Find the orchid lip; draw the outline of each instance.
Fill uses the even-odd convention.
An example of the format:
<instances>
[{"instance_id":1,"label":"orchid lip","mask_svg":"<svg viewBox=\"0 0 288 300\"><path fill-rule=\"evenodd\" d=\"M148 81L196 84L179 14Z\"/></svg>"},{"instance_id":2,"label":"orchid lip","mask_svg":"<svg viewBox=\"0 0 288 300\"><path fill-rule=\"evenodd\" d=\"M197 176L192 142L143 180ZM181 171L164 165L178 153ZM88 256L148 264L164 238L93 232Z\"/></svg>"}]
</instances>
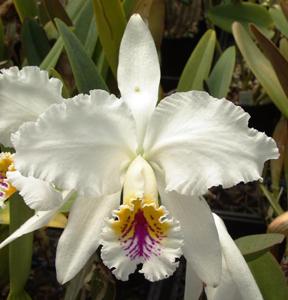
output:
<instances>
[{"instance_id":1,"label":"orchid lip","mask_svg":"<svg viewBox=\"0 0 288 300\"><path fill-rule=\"evenodd\" d=\"M127 280L129 275L136 270L137 265L143 264L141 271L148 280L153 281L166 278L173 274L179 264L178 260L182 254L182 249L183 242L179 222L169 217L167 210L150 199L140 198L134 198L129 201L129 205L121 205L118 210L114 211L114 217L108 220L102 232L102 243L103 247L101 253L103 261L112 271L119 280ZM152 266L156 260L163 265L159 275ZM116 258L112 253L117 253Z\"/></svg>"}]
</instances>

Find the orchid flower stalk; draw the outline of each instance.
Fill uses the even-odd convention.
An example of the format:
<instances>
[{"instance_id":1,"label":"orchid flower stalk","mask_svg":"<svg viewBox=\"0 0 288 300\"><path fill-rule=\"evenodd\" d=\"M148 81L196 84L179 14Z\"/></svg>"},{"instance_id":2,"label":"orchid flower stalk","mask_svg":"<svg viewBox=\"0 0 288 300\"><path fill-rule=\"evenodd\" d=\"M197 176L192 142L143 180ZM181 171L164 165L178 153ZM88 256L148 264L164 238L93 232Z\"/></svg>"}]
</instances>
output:
<instances>
[{"instance_id":1,"label":"orchid flower stalk","mask_svg":"<svg viewBox=\"0 0 288 300\"><path fill-rule=\"evenodd\" d=\"M73 98L51 106L34 121L25 123L12 136L12 142L16 150L14 158L15 169L23 176L43 181L59 190L76 191L78 195L71 209L67 226L58 243L56 262L58 282L65 283L74 277L101 244L101 258L119 280L127 280L141 263L141 271L149 281L161 280L173 274L178 265L180 256L184 255L187 261L187 285L192 277L198 278L201 286L217 287L221 283L223 254L214 218L203 196L210 187L221 185L226 189L238 183L261 179L264 161L278 158L278 151L275 142L264 134L248 127L249 115L239 107L224 99L215 99L205 92L195 91L173 94L163 99L157 106L160 75L158 55L151 35L148 28L139 15L133 15L128 23L121 43L117 75L120 98L101 90L92 90L89 95L78 95ZM33 217L20 227L18 231L0 245L2 247L15 238L45 224L62 202L52 198L36 201L35 206L39 217ZM256 285L254 292L255 299L261 299ZM192 298L190 293L186 298Z\"/></svg>"}]
</instances>

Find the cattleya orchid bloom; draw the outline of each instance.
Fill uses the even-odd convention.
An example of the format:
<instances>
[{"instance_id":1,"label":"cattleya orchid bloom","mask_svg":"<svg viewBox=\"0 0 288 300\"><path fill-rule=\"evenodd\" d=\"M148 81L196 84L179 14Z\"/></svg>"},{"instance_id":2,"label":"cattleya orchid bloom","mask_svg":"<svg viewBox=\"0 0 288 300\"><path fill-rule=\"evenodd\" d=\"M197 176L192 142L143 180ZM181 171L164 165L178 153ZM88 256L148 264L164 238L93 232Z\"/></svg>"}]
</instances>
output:
<instances>
[{"instance_id":1,"label":"cattleya orchid bloom","mask_svg":"<svg viewBox=\"0 0 288 300\"><path fill-rule=\"evenodd\" d=\"M10 139L11 133L17 130L24 122L36 120L38 116L46 110L51 104L60 103L65 100L61 97L62 82L54 78L49 79L48 73L36 67L24 67L21 71L15 66L10 68L1 70L0 79L0 143L7 147L12 147ZM15 168L14 159L14 155L9 152L2 152L0 155L0 207L4 207L7 200L18 190L28 206L34 209L38 210L38 204L41 203L41 208L45 210L55 209L55 206L62 206L65 201L68 194L59 192L50 184L39 179L24 176Z\"/></svg>"},{"instance_id":2,"label":"cattleya orchid bloom","mask_svg":"<svg viewBox=\"0 0 288 300\"><path fill-rule=\"evenodd\" d=\"M141 271L147 279L153 281L165 278L173 274L178 264L178 259L183 253L187 261L187 286L192 281L201 286L214 287L221 286L222 266L223 261L224 270L232 268L223 251L221 240L221 231L217 230L213 216L203 196L209 187L220 185L226 188L236 184L260 179L264 162L279 157L275 142L264 134L248 127L249 114L225 99L216 99L203 92L196 91L176 93L163 99L157 106L160 71L157 52L149 30L139 15L133 15L128 23L120 47L118 74L118 84L121 95L119 99L105 91L99 90L90 91L89 95L79 95L67 101L50 106L35 122L24 123L17 132L12 135L12 141L16 151L14 162L15 168L24 176L35 178L53 184L57 189L77 191L77 197L70 211L68 223L58 243L56 260L57 278L63 284L74 277L100 245L103 262L110 268L117 278L125 280L136 270L137 265L142 264ZM51 200L38 201L37 209L42 214L30 219L0 245L2 247L15 238L47 223L47 219L60 207ZM255 283L254 296L248 299L262 299ZM191 300L196 294L187 287L186 298ZM242 264L242 260L236 260L236 264ZM120 206L122 190L123 198Z\"/></svg>"}]
</instances>

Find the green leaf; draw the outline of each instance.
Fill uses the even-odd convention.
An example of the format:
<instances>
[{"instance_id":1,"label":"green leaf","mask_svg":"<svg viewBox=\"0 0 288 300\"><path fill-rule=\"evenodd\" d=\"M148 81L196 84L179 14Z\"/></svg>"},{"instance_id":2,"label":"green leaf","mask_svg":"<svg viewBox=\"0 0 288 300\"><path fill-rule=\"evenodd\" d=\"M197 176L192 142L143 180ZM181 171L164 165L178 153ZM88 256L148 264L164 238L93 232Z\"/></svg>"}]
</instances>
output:
<instances>
[{"instance_id":1,"label":"green leaf","mask_svg":"<svg viewBox=\"0 0 288 300\"><path fill-rule=\"evenodd\" d=\"M269 60L273 67L279 80L282 87L287 97L288 97L288 63L284 57L282 55L276 46L260 32L258 28L252 24L251 23L250 29L257 41L264 54Z\"/></svg>"},{"instance_id":2,"label":"green leaf","mask_svg":"<svg viewBox=\"0 0 288 300\"><path fill-rule=\"evenodd\" d=\"M286 39L285 37L281 39L279 45L279 49L284 58L288 61L288 42L287 37Z\"/></svg>"},{"instance_id":3,"label":"green leaf","mask_svg":"<svg viewBox=\"0 0 288 300\"><path fill-rule=\"evenodd\" d=\"M288 300L288 290L285 277L282 271L277 262L270 252L268 252L253 260L247 262L250 269L256 281L264 299L267 300Z\"/></svg>"},{"instance_id":4,"label":"green leaf","mask_svg":"<svg viewBox=\"0 0 288 300\"><path fill-rule=\"evenodd\" d=\"M271 8L270 7L269 12L275 24L277 29L284 35L287 37L288 37L288 22L279 6L275 6Z\"/></svg>"},{"instance_id":5,"label":"green leaf","mask_svg":"<svg viewBox=\"0 0 288 300\"><path fill-rule=\"evenodd\" d=\"M98 71L94 63L90 57L86 53L83 46L77 37L69 29L61 20L57 19L55 20L58 29L63 39L65 48L69 59L75 80L77 88L80 93L88 93L90 90L98 88L107 90L106 84L101 76Z\"/></svg>"},{"instance_id":6,"label":"green leaf","mask_svg":"<svg viewBox=\"0 0 288 300\"><path fill-rule=\"evenodd\" d=\"M203 36L193 51L181 75L178 85L177 90L182 92L192 90L203 90L203 83L208 77L210 71L216 43L216 35L214 31L210 29Z\"/></svg>"},{"instance_id":7,"label":"green leaf","mask_svg":"<svg viewBox=\"0 0 288 300\"><path fill-rule=\"evenodd\" d=\"M92 26L93 16L93 11L92 0L85 0L85 2L81 3L82 1L77 2L78 6L75 6L75 9L78 8L78 15L74 10L74 5L71 14L73 17L72 19L75 23L75 33L85 46L85 51L87 48L87 53L91 55L91 47L92 49L95 42L96 36L91 37L91 30L97 30L91 28L94 24ZM63 41L61 36L60 36L47 55L40 65L40 68L48 71L56 66L64 46ZM75 2L69 2L67 7L67 11L70 6L68 6ZM79 3L83 5L79 7Z\"/></svg>"},{"instance_id":8,"label":"green leaf","mask_svg":"<svg viewBox=\"0 0 288 300\"><path fill-rule=\"evenodd\" d=\"M248 65L263 87L266 91L268 95L284 116L288 117L288 99L285 94L281 86L274 70L271 64L257 47L251 38L248 32L239 23L235 22L233 25L233 34L237 44L242 54Z\"/></svg>"},{"instance_id":9,"label":"green leaf","mask_svg":"<svg viewBox=\"0 0 288 300\"><path fill-rule=\"evenodd\" d=\"M9 281L9 248L7 247L3 247L5 248L0 249L0 287L6 285ZM0 241L2 241L8 237L9 235L9 226L5 225L0 225Z\"/></svg>"},{"instance_id":10,"label":"green leaf","mask_svg":"<svg viewBox=\"0 0 288 300\"><path fill-rule=\"evenodd\" d=\"M70 26L74 25L73 24L70 18L62 5L59 1L60 0L44 0L44 3L47 10L49 16L52 21L54 22L54 19L57 18L61 20L66 23L66 25Z\"/></svg>"},{"instance_id":11,"label":"green leaf","mask_svg":"<svg viewBox=\"0 0 288 300\"><path fill-rule=\"evenodd\" d=\"M284 0L280 0L280 6L283 12L283 13L287 20L288 22L288 5Z\"/></svg>"},{"instance_id":12,"label":"green leaf","mask_svg":"<svg viewBox=\"0 0 288 300\"><path fill-rule=\"evenodd\" d=\"M234 241L240 250L243 256L247 258L251 257L255 255L263 254L263 252L267 252L271 247L282 242L284 238L284 235L277 233L269 233L265 234L261 234L245 236L240 238Z\"/></svg>"},{"instance_id":13,"label":"green leaf","mask_svg":"<svg viewBox=\"0 0 288 300\"><path fill-rule=\"evenodd\" d=\"M93 4L92 0L90 0L85 3L84 8L78 18L76 18L75 23L75 35L77 36L84 46L85 50L89 57L92 57L98 38L98 34L97 32L95 18L93 8Z\"/></svg>"},{"instance_id":14,"label":"green leaf","mask_svg":"<svg viewBox=\"0 0 288 300\"><path fill-rule=\"evenodd\" d=\"M37 16L37 8L36 1L34 0L24 0L26 1L20 0L13 0L16 10L21 21L23 23L25 18L29 17L32 18Z\"/></svg>"},{"instance_id":15,"label":"green leaf","mask_svg":"<svg viewBox=\"0 0 288 300\"><path fill-rule=\"evenodd\" d=\"M49 41L43 29L36 20L30 19L25 19L22 28L21 37L24 49L29 65L36 65L36 66L40 65L42 61L50 50L50 46Z\"/></svg>"},{"instance_id":16,"label":"green leaf","mask_svg":"<svg viewBox=\"0 0 288 300\"><path fill-rule=\"evenodd\" d=\"M24 291L24 288L30 272L32 256L33 238L33 233L30 233L19 238L12 242L9 246L9 260L10 282L10 291L8 299L12 300L21 299L31 299L28 294ZM9 199L10 217L10 235L17 229L29 218L33 215L33 211L26 205L21 196L17 192Z\"/></svg>"},{"instance_id":17,"label":"green leaf","mask_svg":"<svg viewBox=\"0 0 288 300\"><path fill-rule=\"evenodd\" d=\"M230 84L232 79L233 71L235 66L236 54L235 47L231 46L225 50L215 65L207 81L208 87L209 87L209 91L214 97L221 98L226 97L227 93L228 93Z\"/></svg>"},{"instance_id":18,"label":"green leaf","mask_svg":"<svg viewBox=\"0 0 288 300\"><path fill-rule=\"evenodd\" d=\"M280 155L278 159L274 159L270 161L270 165L271 179L272 182L271 187L274 196L278 198L278 196L280 192L280 181L282 177L282 175L284 164L284 160L287 142L288 142L288 126L287 119L283 117L282 116L276 125L273 134L273 138L276 143L279 150Z\"/></svg>"},{"instance_id":19,"label":"green leaf","mask_svg":"<svg viewBox=\"0 0 288 300\"><path fill-rule=\"evenodd\" d=\"M126 25L126 21L123 9L120 0L112 0L108 1L104 0L93 0L97 28L99 36L106 58L115 77L117 73L118 59L120 44Z\"/></svg>"},{"instance_id":20,"label":"green leaf","mask_svg":"<svg viewBox=\"0 0 288 300\"><path fill-rule=\"evenodd\" d=\"M273 21L269 13L266 8L260 5L252 3L246 2L242 3L230 4L221 5L210 8L207 13L207 17L209 18L212 23L218 26L222 29L228 32L232 32L232 24L236 21L240 23L247 29L249 24L253 22L264 31L268 34L268 29L273 27Z\"/></svg>"},{"instance_id":21,"label":"green leaf","mask_svg":"<svg viewBox=\"0 0 288 300\"><path fill-rule=\"evenodd\" d=\"M40 65L40 67L41 69L49 71L50 69L55 67L58 61L64 46L62 38L63 37L59 37L49 52Z\"/></svg>"},{"instance_id":22,"label":"green leaf","mask_svg":"<svg viewBox=\"0 0 288 300\"><path fill-rule=\"evenodd\" d=\"M129 18L133 12L134 7L138 0L124 0L123 3L123 8L127 19L129 19Z\"/></svg>"}]
</instances>

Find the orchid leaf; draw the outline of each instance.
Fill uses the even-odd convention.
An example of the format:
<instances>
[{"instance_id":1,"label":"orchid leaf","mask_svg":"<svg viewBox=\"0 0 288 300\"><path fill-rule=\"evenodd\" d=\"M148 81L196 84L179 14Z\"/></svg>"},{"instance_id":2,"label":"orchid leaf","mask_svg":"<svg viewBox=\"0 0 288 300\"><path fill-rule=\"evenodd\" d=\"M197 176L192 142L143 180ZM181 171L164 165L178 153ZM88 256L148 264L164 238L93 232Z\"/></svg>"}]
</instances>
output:
<instances>
[{"instance_id":1,"label":"orchid leaf","mask_svg":"<svg viewBox=\"0 0 288 300\"><path fill-rule=\"evenodd\" d=\"M272 65L275 71L281 85L287 97L288 97L288 76L287 78L288 70L288 63L284 57L282 55L276 46L267 38L261 33L257 27L252 24L251 23L250 29L257 41L264 54L268 59Z\"/></svg>"},{"instance_id":2,"label":"orchid leaf","mask_svg":"<svg viewBox=\"0 0 288 300\"><path fill-rule=\"evenodd\" d=\"M66 11L68 15L72 21L74 23L76 19L80 14L81 9L82 7L82 10L86 3L87 3L93 0L69 0L65 8Z\"/></svg>"},{"instance_id":3,"label":"orchid leaf","mask_svg":"<svg viewBox=\"0 0 288 300\"><path fill-rule=\"evenodd\" d=\"M165 19L165 1L163 0L154 0L151 7L149 18L149 27L157 48L159 52L160 49L164 33Z\"/></svg>"},{"instance_id":4,"label":"orchid leaf","mask_svg":"<svg viewBox=\"0 0 288 300\"><path fill-rule=\"evenodd\" d=\"M30 19L26 19L23 24L22 28L21 37L24 49L29 65L36 65L36 66L40 65L43 60L50 50L50 46L49 41L43 29L36 20Z\"/></svg>"},{"instance_id":5,"label":"orchid leaf","mask_svg":"<svg viewBox=\"0 0 288 300\"><path fill-rule=\"evenodd\" d=\"M208 86L209 88L209 92L215 97L219 98L226 97L229 90L229 87L232 79L233 71L235 66L236 54L235 47L231 46L225 50L215 65L207 81Z\"/></svg>"},{"instance_id":6,"label":"orchid leaf","mask_svg":"<svg viewBox=\"0 0 288 300\"><path fill-rule=\"evenodd\" d=\"M96 88L101 89L107 90L107 86L103 79L99 73L94 63L91 58L87 54L83 46L78 38L69 29L61 20L56 19L55 21L58 29L63 39L65 48L70 62L73 73L76 83L77 88L80 93L87 93L91 90Z\"/></svg>"},{"instance_id":7,"label":"orchid leaf","mask_svg":"<svg viewBox=\"0 0 288 300\"><path fill-rule=\"evenodd\" d=\"M94 36L89 43L87 39L92 37L88 35L90 31L89 26L91 26L91 22L93 15L92 4L91 0L85 0L86 2L80 1L76 3L72 1L68 3L67 8L67 12L71 10L70 15L72 19L75 23L75 33L77 36L83 43L87 41L87 47L91 53L91 46L94 41L95 37ZM58 61L64 46L63 41L61 35L57 40L53 46L50 51L42 62L40 66L41 69L49 70L55 67ZM71 5L74 3L75 7ZM77 14L76 11L77 7L78 9Z\"/></svg>"},{"instance_id":8,"label":"orchid leaf","mask_svg":"<svg viewBox=\"0 0 288 300\"><path fill-rule=\"evenodd\" d=\"M284 275L279 265L271 253L267 252L260 256L255 259L247 261L249 267L255 279L264 299L267 300L284 300L288 299L288 289Z\"/></svg>"},{"instance_id":9,"label":"orchid leaf","mask_svg":"<svg viewBox=\"0 0 288 300\"><path fill-rule=\"evenodd\" d=\"M233 25L233 34L237 44L242 54L248 65L263 87L266 91L268 95L284 116L288 117L288 99L285 94L282 88L275 72L271 64L268 60L255 44L247 31L243 27L240 23L235 22Z\"/></svg>"},{"instance_id":10,"label":"orchid leaf","mask_svg":"<svg viewBox=\"0 0 288 300\"><path fill-rule=\"evenodd\" d=\"M280 40L279 44L279 48L280 52L287 61L288 61L288 42L287 38L284 37Z\"/></svg>"},{"instance_id":11,"label":"orchid leaf","mask_svg":"<svg viewBox=\"0 0 288 300\"><path fill-rule=\"evenodd\" d=\"M63 42L62 37L59 37L47 55L41 63L40 66L41 69L46 70L50 70L50 69L55 67L58 61L60 56L63 49Z\"/></svg>"},{"instance_id":12,"label":"orchid leaf","mask_svg":"<svg viewBox=\"0 0 288 300\"><path fill-rule=\"evenodd\" d=\"M276 160L272 160L270 161L271 171L272 189L275 194L279 194L280 188L280 180L284 164L284 160L286 148L286 146L288 142L288 128L287 119L283 117L278 121L273 134L273 138L277 144L277 146L279 150L280 155L278 159Z\"/></svg>"},{"instance_id":13,"label":"orchid leaf","mask_svg":"<svg viewBox=\"0 0 288 300\"><path fill-rule=\"evenodd\" d=\"M273 25L273 21L269 13L266 8L260 5L252 3L246 2L241 3L229 4L220 5L212 7L208 10L207 15L208 19L214 24L218 26L222 29L228 32L232 32L232 26L233 22L237 21L248 30L249 23L253 22L263 30L267 35L269 27L271 29Z\"/></svg>"},{"instance_id":14,"label":"orchid leaf","mask_svg":"<svg viewBox=\"0 0 288 300\"><path fill-rule=\"evenodd\" d=\"M8 299L31 299L28 294L24 290L26 282L29 276L31 265L32 256L33 238L33 232L23 236L12 242L9 246L9 261L10 283L10 290L9 294ZM10 217L10 225L9 229L11 234L17 229L29 218L33 215L33 211L26 205L21 196L17 192L9 199Z\"/></svg>"},{"instance_id":15,"label":"orchid leaf","mask_svg":"<svg viewBox=\"0 0 288 300\"><path fill-rule=\"evenodd\" d=\"M72 26L73 24L70 18L62 5L59 0L44 0L44 3L47 11L52 22L53 21L54 23L54 19L57 18L61 20L69 26Z\"/></svg>"},{"instance_id":16,"label":"orchid leaf","mask_svg":"<svg viewBox=\"0 0 288 300\"><path fill-rule=\"evenodd\" d=\"M32 18L37 16L37 8L36 1L34 0L24 0L26 1L20 0L13 0L14 5L16 9L18 15L22 23L23 23L25 18L29 17Z\"/></svg>"},{"instance_id":17,"label":"orchid leaf","mask_svg":"<svg viewBox=\"0 0 288 300\"><path fill-rule=\"evenodd\" d=\"M193 51L181 75L178 85L177 90L182 92L192 90L203 90L203 83L208 77L210 71L216 43L216 33L212 30L208 30L203 36Z\"/></svg>"},{"instance_id":18,"label":"orchid leaf","mask_svg":"<svg viewBox=\"0 0 288 300\"><path fill-rule=\"evenodd\" d=\"M287 2L286 2L282 0L280 0L280 6L287 21L288 21L288 6Z\"/></svg>"},{"instance_id":19,"label":"orchid leaf","mask_svg":"<svg viewBox=\"0 0 288 300\"><path fill-rule=\"evenodd\" d=\"M129 18L132 14L135 6L137 2L137 0L124 0L123 3L123 9L125 13L126 17L126 19L130 19Z\"/></svg>"},{"instance_id":20,"label":"orchid leaf","mask_svg":"<svg viewBox=\"0 0 288 300\"><path fill-rule=\"evenodd\" d=\"M274 22L276 27L281 33L287 37L288 37L288 22L279 6L275 6L271 8L270 7L269 12Z\"/></svg>"},{"instance_id":21,"label":"orchid leaf","mask_svg":"<svg viewBox=\"0 0 288 300\"><path fill-rule=\"evenodd\" d=\"M7 247L2 248L4 249L0 249L0 286L3 286L9 282L9 248ZM9 226L5 225L0 225L0 241L2 241L6 239L9 235Z\"/></svg>"},{"instance_id":22,"label":"orchid leaf","mask_svg":"<svg viewBox=\"0 0 288 300\"><path fill-rule=\"evenodd\" d=\"M97 29L99 36L106 58L115 77L117 73L118 59L120 44L124 31L126 24L126 20L124 12L120 0L112 0L108 1L102 0L93 0L96 22Z\"/></svg>"},{"instance_id":23,"label":"orchid leaf","mask_svg":"<svg viewBox=\"0 0 288 300\"><path fill-rule=\"evenodd\" d=\"M277 233L268 233L266 234L261 234L245 236L238 239L235 242L242 254L246 259L257 256L261 255L265 252L269 251L269 249L273 246L282 242L284 238L284 235Z\"/></svg>"}]
</instances>

